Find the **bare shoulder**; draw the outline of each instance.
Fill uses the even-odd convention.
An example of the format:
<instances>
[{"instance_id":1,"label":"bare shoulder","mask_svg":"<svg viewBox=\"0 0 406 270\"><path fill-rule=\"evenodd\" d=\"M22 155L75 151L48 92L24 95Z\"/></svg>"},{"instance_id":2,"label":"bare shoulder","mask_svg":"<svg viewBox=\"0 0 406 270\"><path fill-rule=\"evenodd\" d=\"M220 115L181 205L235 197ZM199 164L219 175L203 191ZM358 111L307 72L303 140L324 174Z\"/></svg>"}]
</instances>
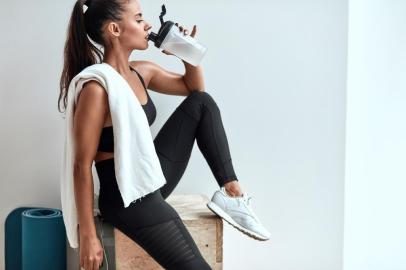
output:
<instances>
[{"instance_id":1,"label":"bare shoulder","mask_svg":"<svg viewBox=\"0 0 406 270\"><path fill-rule=\"evenodd\" d=\"M105 107L108 106L108 98L107 93L102 85L98 82L94 80L90 80L92 81L89 81L84 84L82 89L79 94L77 102L78 106L93 107L93 108L98 107L101 109L105 110L104 106Z\"/></svg>"},{"instance_id":2,"label":"bare shoulder","mask_svg":"<svg viewBox=\"0 0 406 270\"><path fill-rule=\"evenodd\" d=\"M157 64L153 63L152 61L144 60L138 60L134 61L130 61L130 65L138 71L141 72L142 72L146 73L141 75L151 75L149 74L152 70L151 69L155 67L156 67Z\"/></svg>"},{"instance_id":3,"label":"bare shoulder","mask_svg":"<svg viewBox=\"0 0 406 270\"><path fill-rule=\"evenodd\" d=\"M157 69L158 65L150 61L146 60L138 60L134 61L130 61L130 66L137 70L143 78L146 85L146 88L148 88L149 83L151 80L154 74L156 69Z\"/></svg>"},{"instance_id":4,"label":"bare shoulder","mask_svg":"<svg viewBox=\"0 0 406 270\"><path fill-rule=\"evenodd\" d=\"M186 96L190 94L190 91L184 79L184 74L180 74L166 69L159 65L150 61L142 60L138 61L133 61L129 64L140 73L144 80L147 88L154 91L164 94L173 95Z\"/></svg>"}]
</instances>

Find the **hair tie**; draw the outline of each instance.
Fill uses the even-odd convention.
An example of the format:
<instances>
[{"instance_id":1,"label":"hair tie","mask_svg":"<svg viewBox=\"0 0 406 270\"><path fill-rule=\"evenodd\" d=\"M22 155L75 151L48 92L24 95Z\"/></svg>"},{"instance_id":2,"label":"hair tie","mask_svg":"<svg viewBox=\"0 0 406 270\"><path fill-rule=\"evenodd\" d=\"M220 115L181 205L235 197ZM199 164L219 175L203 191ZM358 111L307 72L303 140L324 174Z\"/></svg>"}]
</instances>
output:
<instances>
[{"instance_id":1,"label":"hair tie","mask_svg":"<svg viewBox=\"0 0 406 270\"><path fill-rule=\"evenodd\" d=\"M83 14L85 14L88 9L89 9L91 4L91 0L84 0L83 5L84 9L83 10Z\"/></svg>"}]
</instances>

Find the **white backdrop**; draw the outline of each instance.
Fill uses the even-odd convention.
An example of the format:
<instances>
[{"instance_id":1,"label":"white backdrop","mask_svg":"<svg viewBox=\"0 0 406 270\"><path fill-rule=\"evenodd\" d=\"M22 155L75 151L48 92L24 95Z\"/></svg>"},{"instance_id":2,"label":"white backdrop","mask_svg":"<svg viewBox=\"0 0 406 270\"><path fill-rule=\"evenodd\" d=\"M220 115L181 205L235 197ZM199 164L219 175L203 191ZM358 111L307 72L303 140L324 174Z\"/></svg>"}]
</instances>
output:
<instances>
[{"instance_id":1,"label":"white backdrop","mask_svg":"<svg viewBox=\"0 0 406 270\"><path fill-rule=\"evenodd\" d=\"M348 85L347 114L345 204L344 270L379 270L383 269L394 270L406 270L406 195L406 90L406 2L402 0L350 0L349 11L349 26Z\"/></svg>"},{"instance_id":2,"label":"white backdrop","mask_svg":"<svg viewBox=\"0 0 406 270\"><path fill-rule=\"evenodd\" d=\"M146 18L154 25L153 30L158 31L161 5L165 3L168 12L165 18L178 22L191 30L194 23L198 26L196 37L209 48L202 64L207 90L215 99L220 107L237 175L244 190L254 197L253 207L272 234L272 240L265 242L254 241L225 223L224 252L224 269L336 270L342 268L345 113L347 37L347 1L340 0L204 1L140 1ZM62 53L69 17L74 1L29 0L1 1L0 20L3 30L0 46L0 124L0 170L2 175L0 187L0 214L2 222L10 211L19 206L42 206L60 208L59 174L63 141L63 119L57 110L58 84L63 62ZM210 197L218 187L196 144L188 168L175 192L203 193ZM154 135L184 97L163 95L150 91L158 112L157 119L151 128ZM163 54L151 44L147 51L134 51L131 59L149 59L172 71L184 72L183 64L178 58ZM4 253L4 230L1 226L0 252Z\"/></svg>"}]
</instances>

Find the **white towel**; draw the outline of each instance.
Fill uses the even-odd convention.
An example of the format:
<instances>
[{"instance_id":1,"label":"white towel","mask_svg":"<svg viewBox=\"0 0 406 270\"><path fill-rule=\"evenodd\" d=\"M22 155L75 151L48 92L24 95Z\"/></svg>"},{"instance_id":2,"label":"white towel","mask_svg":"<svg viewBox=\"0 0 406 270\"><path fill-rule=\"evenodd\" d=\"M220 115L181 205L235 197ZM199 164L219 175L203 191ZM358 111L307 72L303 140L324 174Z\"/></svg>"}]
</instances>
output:
<instances>
[{"instance_id":1,"label":"white towel","mask_svg":"<svg viewBox=\"0 0 406 270\"><path fill-rule=\"evenodd\" d=\"M62 159L61 174L61 198L63 218L69 243L72 248L78 248L78 219L74 193L73 167L74 163L73 109L84 83L91 80L97 80L105 89L108 95L108 100L114 133L114 153L115 173L119 189L124 203L124 207L128 207L130 203L162 187L166 182L159 160L156 153L150 128L146 115L138 99L128 83L113 67L106 63L101 63L88 66L75 76L70 83L68 90L66 114L66 136Z\"/></svg>"}]
</instances>

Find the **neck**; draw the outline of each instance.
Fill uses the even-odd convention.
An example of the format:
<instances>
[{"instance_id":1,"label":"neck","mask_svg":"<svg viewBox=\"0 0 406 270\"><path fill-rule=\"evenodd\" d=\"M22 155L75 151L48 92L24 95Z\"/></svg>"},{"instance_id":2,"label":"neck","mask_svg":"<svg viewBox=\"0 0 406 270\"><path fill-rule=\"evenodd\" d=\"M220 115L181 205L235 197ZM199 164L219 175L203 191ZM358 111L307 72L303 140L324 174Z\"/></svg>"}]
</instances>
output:
<instances>
[{"instance_id":1,"label":"neck","mask_svg":"<svg viewBox=\"0 0 406 270\"><path fill-rule=\"evenodd\" d=\"M116 50L112 49L110 50L106 50L104 56L103 62L109 64L121 74L123 75L128 74L131 72L129 65L129 58L131 53L130 51L122 50Z\"/></svg>"}]
</instances>

